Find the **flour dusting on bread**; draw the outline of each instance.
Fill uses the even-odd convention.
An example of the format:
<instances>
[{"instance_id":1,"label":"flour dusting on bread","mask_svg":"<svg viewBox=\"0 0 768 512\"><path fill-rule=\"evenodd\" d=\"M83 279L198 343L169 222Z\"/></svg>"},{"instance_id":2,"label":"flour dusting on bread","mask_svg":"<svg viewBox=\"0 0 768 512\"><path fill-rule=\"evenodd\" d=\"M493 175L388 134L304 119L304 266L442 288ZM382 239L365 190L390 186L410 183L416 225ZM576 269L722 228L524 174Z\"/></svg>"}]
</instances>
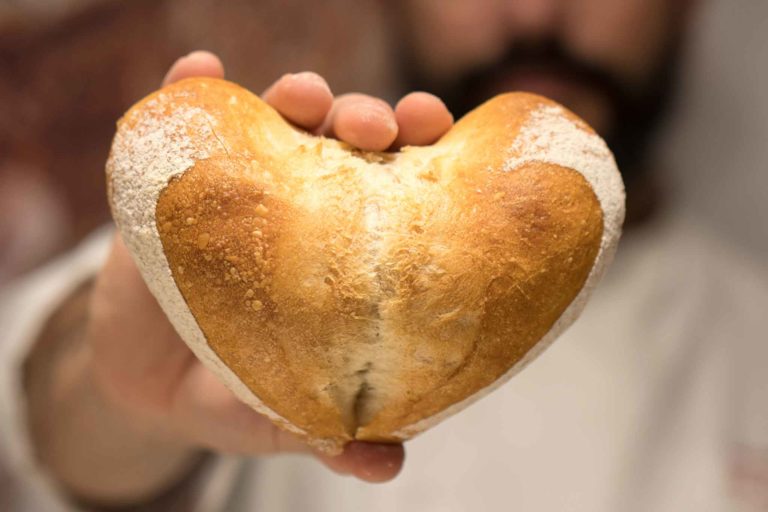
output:
<instances>
[{"instance_id":1,"label":"flour dusting on bread","mask_svg":"<svg viewBox=\"0 0 768 512\"><path fill-rule=\"evenodd\" d=\"M113 215L128 248L135 259L145 281L179 334L195 354L247 404L291 432L305 434L302 429L294 425L266 406L253 394L211 348L174 280L163 247L156 223L155 211L159 196L173 178L181 175L198 161L208 158L221 149L221 142L216 135L217 119L201 108L187 103L195 100L187 91L176 89L171 93L160 93L139 107L132 109L121 122L114 140L107 167L111 182L110 186Z\"/></svg>"},{"instance_id":2,"label":"flour dusting on bread","mask_svg":"<svg viewBox=\"0 0 768 512\"><path fill-rule=\"evenodd\" d=\"M553 105L543 105L531 112L509 152L510 156L505 163L503 169L508 172L527 162L538 160L573 169L582 174L592 187L601 204L606 220L604 239L611 238L620 231L623 220L624 198L622 181L612 154L603 139L593 132L583 123L571 118L563 107Z\"/></svg>"}]
</instances>

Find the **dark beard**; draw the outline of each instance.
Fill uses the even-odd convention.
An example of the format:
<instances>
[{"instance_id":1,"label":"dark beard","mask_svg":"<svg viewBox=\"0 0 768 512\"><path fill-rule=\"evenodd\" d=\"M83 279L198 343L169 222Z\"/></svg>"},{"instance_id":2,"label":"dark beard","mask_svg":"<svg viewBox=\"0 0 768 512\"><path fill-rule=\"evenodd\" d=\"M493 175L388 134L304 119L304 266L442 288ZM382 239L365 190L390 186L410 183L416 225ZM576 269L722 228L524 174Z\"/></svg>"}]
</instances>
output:
<instances>
[{"instance_id":1,"label":"dark beard","mask_svg":"<svg viewBox=\"0 0 768 512\"><path fill-rule=\"evenodd\" d=\"M552 39L539 42L518 41L510 47L507 52L494 62L469 70L449 84L437 85L420 73L418 63L404 59L408 90L427 90L441 97L457 119L487 99L490 93L489 86L498 78L516 69L549 71L584 85L596 91L609 102L612 115L611 128L608 133L601 133L614 154L628 189L647 171L647 159L653 137L668 111L674 96L679 53L677 40L669 42L662 61L644 86L631 86L611 71L575 55L559 40Z\"/></svg>"}]
</instances>

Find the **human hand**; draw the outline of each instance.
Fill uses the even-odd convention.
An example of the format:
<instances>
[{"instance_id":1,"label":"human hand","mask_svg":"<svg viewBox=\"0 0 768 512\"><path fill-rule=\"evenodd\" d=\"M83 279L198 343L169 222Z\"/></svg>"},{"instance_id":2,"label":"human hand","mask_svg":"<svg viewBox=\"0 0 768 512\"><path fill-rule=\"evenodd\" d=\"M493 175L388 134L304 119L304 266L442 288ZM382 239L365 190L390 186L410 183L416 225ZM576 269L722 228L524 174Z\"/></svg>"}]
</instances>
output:
<instances>
[{"instance_id":1,"label":"human hand","mask_svg":"<svg viewBox=\"0 0 768 512\"><path fill-rule=\"evenodd\" d=\"M127 250L118 236L114 240L108 260L98 276L92 294L85 340L91 354L89 362L94 382L107 404L117 410L127 423L158 438L167 439L190 449L206 448L218 452L259 455L281 452L304 452L312 454L332 470L373 482L389 480L397 474L403 464L403 445L350 442L341 455L332 457L316 452L296 437L277 428L266 418L239 401L220 381L201 364L178 336L144 283ZM313 72L282 76L264 92L263 98L288 120L307 131L337 138L364 150L383 150L406 146L432 143L452 126L452 117L440 100L426 93L413 93L406 96L393 109L382 100L361 94L346 94L334 98L327 83ZM222 63L212 53L196 52L177 61L166 75L164 85L192 76L224 77Z\"/></svg>"}]
</instances>

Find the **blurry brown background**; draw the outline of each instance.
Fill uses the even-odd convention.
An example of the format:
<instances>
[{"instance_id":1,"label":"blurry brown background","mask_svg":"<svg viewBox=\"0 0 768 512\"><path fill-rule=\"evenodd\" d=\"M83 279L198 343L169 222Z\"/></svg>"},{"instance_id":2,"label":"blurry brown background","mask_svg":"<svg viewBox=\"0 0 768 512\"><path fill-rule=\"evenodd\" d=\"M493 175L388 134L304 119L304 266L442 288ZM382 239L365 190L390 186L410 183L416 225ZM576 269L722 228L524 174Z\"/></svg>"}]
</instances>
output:
<instances>
[{"instance_id":1,"label":"blurry brown background","mask_svg":"<svg viewBox=\"0 0 768 512\"><path fill-rule=\"evenodd\" d=\"M116 120L131 104L158 87L170 64L178 57L198 48L216 51L227 65L227 77L259 93L285 71L312 70L326 76L336 92L363 90L380 95L392 88L379 2L334 0L321 2L231 0L223 3L212 0L0 0L0 205L0 282L71 246L91 230L108 220L103 170Z\"/></svg>"},{"instance_id":2,"label":"blurry brown background","mask_svg":"<svg viewBox=\"0 0 768 512\"><path fill-rule=\"evenodd\" d=\"M211 49L223 58L229 78L259 92L284 72L312 69L327 77L335 92L362 91L385 96L398 88L392 81L393 57L387 49L386 3L373 0L279 1L227 0L0 0L0 284L67 248L108 219L104 190L103 167L116 120L132 103L156 88L173 59L195 49ZM737 5L725 0L711 0L702 6L687 60L682 98L660 151L674 173L678 194L688 208L707 218L731 242L749 247L758 257L768 253L768 59L768 1L742 0Z\"/></svg>"}]
</instances>

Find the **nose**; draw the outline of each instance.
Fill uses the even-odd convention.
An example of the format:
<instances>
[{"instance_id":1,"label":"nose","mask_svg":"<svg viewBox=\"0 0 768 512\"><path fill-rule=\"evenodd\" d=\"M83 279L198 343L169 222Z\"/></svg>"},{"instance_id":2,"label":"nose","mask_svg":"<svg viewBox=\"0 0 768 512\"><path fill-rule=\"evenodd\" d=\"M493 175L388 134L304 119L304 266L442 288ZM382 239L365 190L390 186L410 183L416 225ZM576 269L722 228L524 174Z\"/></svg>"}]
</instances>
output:
<instances>
[{"instance_id":1,"label":"nose","mask_svg":"<svg viewBox=\"0 0 768 512\"><path fill-rule=\"evenodd\" d=\"M499 0L503 6L504 14L509 30L518 37L527 40L535 40L544 39L556 32L562 20L562 13L565 3L575 0Z\"/></svg>"}]
</instances>

